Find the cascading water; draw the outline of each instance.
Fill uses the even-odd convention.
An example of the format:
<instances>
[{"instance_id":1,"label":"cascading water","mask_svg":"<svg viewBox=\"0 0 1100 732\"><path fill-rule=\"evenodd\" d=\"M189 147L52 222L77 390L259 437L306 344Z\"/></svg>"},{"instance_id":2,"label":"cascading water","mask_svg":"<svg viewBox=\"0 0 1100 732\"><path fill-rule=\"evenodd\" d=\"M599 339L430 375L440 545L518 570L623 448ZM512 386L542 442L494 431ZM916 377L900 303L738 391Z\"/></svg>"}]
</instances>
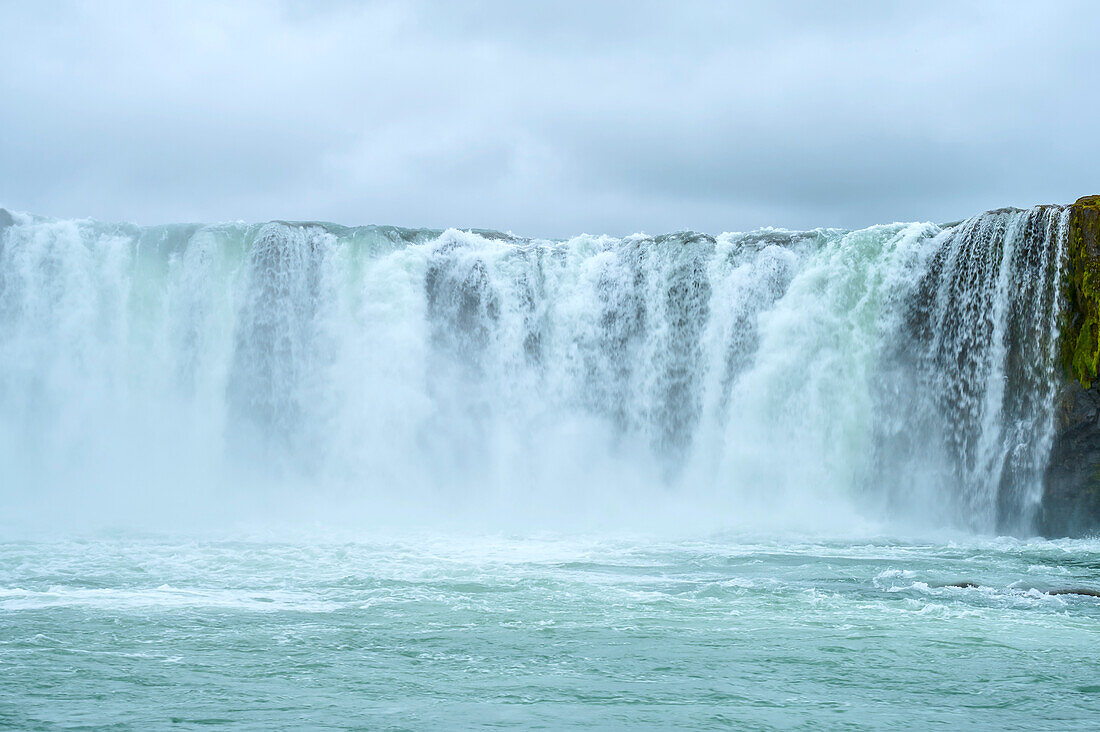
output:
<instances>
[{"instance_id":1,"label":"cascading water","mask_svg":"<svg viewBox=\"0 0 1100 732\"><path fill-rule=\"evenodd\" d=\"M785 231L531 240L491 233L299 224L134 227L13 215L0 220L0 453L9 508L46 496L50 506L115 498L115 508L157 494L215 495L245 483L258 504L280 500L274 485L361 499L377 507L438 505L444 510L573 514L650 501L703 505L722 522L766 515L820 517L845 504L980 530L1027 531L1038 501L1052 436L1065 214L1056 207L986 213L953 227L900 223L857 231Z\"/></svg>"},{"instance_id":2,"label":"cascading water","mask_svg":"<svg viewBox=\"0 0 1100 732\"><path fill-rule=\"evenodd\" d=\"M1028 531L1042 496L1042 481L1054 433L1054 405L1059 379L1056 357L1068 211L1053 207L1037 207L1029 211L1003 210L975 217L939 235L911 307L908 325L897 337L891 377L880 412L894 415L880 422L893 451L886 453L879 479L899 505L912 504L914 498L930 502L974 529Z\"/></svg>"}]
</instances>

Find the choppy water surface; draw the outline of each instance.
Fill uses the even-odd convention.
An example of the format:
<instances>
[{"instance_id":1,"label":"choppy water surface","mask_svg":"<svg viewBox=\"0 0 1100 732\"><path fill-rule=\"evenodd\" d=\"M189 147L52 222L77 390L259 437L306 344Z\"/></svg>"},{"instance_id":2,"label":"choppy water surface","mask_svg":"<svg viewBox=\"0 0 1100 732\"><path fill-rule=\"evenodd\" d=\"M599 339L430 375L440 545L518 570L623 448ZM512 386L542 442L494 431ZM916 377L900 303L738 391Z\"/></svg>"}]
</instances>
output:
<instances>
[{"instance_id":1,"label":"choppy water surface","mask_svg":"<svg viewBox=\"0 0 1100 732\"><path fill-rule=\"evenodd\" d=\"M448 728L488 725L535 727L897 727L1094 729L1100 706L1100 598L1039 593L1049 588L1100 587L1100 542L956 538L937 542L765 540L720 535L698 540L617 538L412 535L353 541L224 541L113 536L84 541L6 542L0 554L0 726L19 728L98 727L145 729L170 726ZM936 586L963 581L979 584L975 589Z\"/></svg>"}]
</instances>

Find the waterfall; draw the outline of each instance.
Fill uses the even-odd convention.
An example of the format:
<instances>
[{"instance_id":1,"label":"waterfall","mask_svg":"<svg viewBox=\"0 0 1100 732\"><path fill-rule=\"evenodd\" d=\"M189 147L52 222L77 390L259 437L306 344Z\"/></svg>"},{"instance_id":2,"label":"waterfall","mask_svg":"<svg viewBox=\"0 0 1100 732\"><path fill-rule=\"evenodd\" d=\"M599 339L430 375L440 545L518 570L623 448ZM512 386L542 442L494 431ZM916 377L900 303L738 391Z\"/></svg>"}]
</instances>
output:
<instances>
[{"instance_id":1,"label":"waterfall","mask_svg":"<svg viewBox=\"0 0 1100 732\"><path fill-rule=\"evenodd\" d=\"M485 232L283 222L146 227L48 219L17 213L0 216L0 461L5 467L6 498L124 496L117 503L162 492L215 493L246 481L261 503L278 499L263 486L293 480L300 491L331 492L386 503L431 503L474 510L598 510L602 502L666 500L700 504L728 519L798 511L814 516L843 504L870 513L989 531L1028 531L1041 496L1059 376L1056 359L1067 214L1057 206L986 213L956 225L892 224L857 231L765 229L746 233L591 236L549 241Z\"/></svg>"},{"instance_id":2,"label":"waterfall","mask_svg":"<svg viewBox=\"0 0 1100 732\"><path fill-rule=\"evenodd\" d=\"M1060 375L1056 359L1068 209L1037 207L1029 211L1001 210L975 217L938 235L909 312L908 323L894 338L893 367L879 412L892 415L878 421L886 440L880 442L879 484L885 486L899 506L922 500L955 517L956 522L978 530L1029 530L1042 496L1042 481L1054 434L1054 406Z\"/></svg>"}]
</instances>

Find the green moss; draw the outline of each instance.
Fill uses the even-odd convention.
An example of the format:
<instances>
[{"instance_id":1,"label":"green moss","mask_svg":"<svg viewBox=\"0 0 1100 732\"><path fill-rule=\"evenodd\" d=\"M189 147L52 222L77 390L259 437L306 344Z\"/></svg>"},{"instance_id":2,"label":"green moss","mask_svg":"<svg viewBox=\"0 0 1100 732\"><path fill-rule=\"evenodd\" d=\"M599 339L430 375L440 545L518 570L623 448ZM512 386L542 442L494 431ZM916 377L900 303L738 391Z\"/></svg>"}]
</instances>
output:
<instances>
[{"instance_id":1,"label":"green moss","mask_svg":"<svg viewBox=\"0 0 1100 732\"><path fill-rule=\"evenodd\" d=\"M1078 380L1085 388L1089 388L1100 372L1100 196L1089 196L1080 199L1071 206L1068 237L1066 294L1067 306L1063 323L1062 343L1063 361L1070 377Z\"/></svg>"}]
</instances>

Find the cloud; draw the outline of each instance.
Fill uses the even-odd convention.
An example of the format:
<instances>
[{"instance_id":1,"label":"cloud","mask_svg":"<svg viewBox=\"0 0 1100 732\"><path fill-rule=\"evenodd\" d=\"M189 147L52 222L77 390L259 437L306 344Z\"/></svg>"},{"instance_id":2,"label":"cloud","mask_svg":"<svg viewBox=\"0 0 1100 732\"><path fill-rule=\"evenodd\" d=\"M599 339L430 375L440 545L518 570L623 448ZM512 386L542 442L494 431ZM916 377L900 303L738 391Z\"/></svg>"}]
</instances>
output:
<instances>
[{"instance_id":1,"label":"cloud","mask_svg":"<svg viewBox=\"0 0 1100 732\"><path fill-rule=\"evenodd\" d=\"M1100 53L1092 35L1100 8L1090 3L776 3L540 3L324 2L158 3L0 4L0 205L49 215L159 221L292 218L430 226L473 226L540 235L690 228L717 231L768 225L851 227L901 219L950 220L1001 205L1069 200L1099 190L1100 140L1093 132L1100 107L1093 81Z\"/></svg>"}]
</instances>

